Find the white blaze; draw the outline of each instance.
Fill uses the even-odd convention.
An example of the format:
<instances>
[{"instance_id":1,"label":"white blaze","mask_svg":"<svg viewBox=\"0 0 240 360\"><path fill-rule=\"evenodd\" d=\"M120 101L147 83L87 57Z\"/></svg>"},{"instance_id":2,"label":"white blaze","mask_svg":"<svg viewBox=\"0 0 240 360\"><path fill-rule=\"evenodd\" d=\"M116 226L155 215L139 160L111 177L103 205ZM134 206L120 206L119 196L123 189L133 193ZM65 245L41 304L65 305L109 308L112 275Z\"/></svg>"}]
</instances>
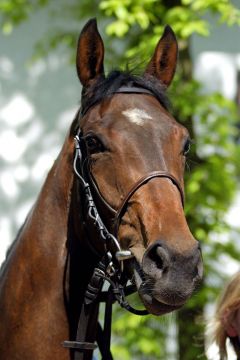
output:
<instances>
[{"instance_id":1,"label":"white blaze","mask_svg":"<svg viewBox=\"0 0 240 360\"><path fill-rule=\"evenodd\" d=\"M153 118L145 111L141 109L135 108L132 109L129 109L122 112L123 115L128 118L129 121L138 125L143 126L146 120L149 120Z\"/></svg>"}]
</instances>

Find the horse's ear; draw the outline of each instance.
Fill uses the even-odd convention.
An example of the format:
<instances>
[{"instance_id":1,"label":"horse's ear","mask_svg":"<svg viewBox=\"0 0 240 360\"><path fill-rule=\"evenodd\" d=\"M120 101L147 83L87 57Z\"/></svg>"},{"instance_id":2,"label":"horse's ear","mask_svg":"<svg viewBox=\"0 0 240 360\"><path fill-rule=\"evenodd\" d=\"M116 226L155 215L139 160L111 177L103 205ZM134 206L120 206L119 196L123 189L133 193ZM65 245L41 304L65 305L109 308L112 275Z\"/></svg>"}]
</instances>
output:
<instances>
[{"instance_id":1,"label":"horse's ear","mask_svg":"<svg viewBox=\"0 0 240 360\"><path fill-rule=\"evenodd\" d=\"M101 37L98 31L96 19L90 19L86 24L82 30L79 37L77 50L76 63L77 70L78 76L83 86L86 87L90 84L91 81L96 79L99 76L104 74L104 68L103 64L104 56L104 45Z\"/></svg>"},{"instance_id":2,"label":"horse's ear","mask_svg":"<svg viewBox=\"0 0 240 360\"><path fill-rule=\"evenodd\" d=\"M154 54L145 71L144 75L151 75L157 78L167 87L170 85L174 75L177 63L178 51L178 46L177 42L176 37L171 27L167 25L164 30L164 32L155 49Z\"/></svg>"}]
</instances>

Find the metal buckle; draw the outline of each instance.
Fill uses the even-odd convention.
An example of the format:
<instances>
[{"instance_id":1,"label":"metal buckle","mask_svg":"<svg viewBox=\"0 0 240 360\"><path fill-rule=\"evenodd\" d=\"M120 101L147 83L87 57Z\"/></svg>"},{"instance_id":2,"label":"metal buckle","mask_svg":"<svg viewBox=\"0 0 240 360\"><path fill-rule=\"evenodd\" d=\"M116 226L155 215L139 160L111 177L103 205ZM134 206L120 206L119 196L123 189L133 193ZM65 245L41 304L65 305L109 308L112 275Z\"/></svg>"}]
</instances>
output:
<instances>
[{"instance_id":1,"label":"metal buckle","mask_svg":"<svg viewBox=\"0 0 240 360\"><path fill-rule=\"evenodd\" d=\"M134 257L134 256L130 250L120 250L116 252L115 255L116 259L119 261L123 261Z\"/></svg>"}]
</instances>

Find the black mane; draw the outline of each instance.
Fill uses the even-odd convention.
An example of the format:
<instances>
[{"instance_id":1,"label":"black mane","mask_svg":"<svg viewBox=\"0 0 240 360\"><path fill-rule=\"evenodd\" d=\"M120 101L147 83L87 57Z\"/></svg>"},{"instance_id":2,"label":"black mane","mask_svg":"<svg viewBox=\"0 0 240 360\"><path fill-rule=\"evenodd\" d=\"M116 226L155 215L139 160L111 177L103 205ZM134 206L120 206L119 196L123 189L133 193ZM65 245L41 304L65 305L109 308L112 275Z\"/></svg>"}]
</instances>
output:
<instances>
[{"instance_id":1,"label":"black mane","mask_svg":"<svg viewBox=\"0 0 240 360\"><path fill-rule=\"evenodd\" d=\"M124 71L114 70L106 77L102 76L92 85L82 91L81 110L81 115L84 115L87 111L90 108L94 105L101 102L104 98L109 97L115 93L121 86L133 87L137 87L145 89L150 91L158 100L165 109L169 109L169 101L166 92L166 87L158 80L152 76L141 76L135 75L128 71Z\"/></svg>"}]
</instances>

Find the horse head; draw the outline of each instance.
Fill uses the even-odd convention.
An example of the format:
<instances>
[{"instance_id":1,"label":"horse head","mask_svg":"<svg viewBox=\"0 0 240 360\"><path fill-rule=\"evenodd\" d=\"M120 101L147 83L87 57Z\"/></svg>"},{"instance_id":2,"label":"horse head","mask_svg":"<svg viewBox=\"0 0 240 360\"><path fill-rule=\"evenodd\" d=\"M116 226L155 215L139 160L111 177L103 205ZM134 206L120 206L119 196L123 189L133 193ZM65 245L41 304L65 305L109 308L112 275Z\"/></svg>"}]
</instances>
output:
<instances>
[{"instance_id":1,"label":"horse head","mask_svg":"<svg viewBox=\"0 0 240 360\"><path fill-rule=\"evenodd\" d=\"M82 93L82 106L78 124L85 147L87 169L101 216L108 228L115 234L122 249L130 250L133 257L125 262L125 270L130 278L134 279L140 298L149 312L158 315L172 311L182 306L192 294L202 277L202 261L199 243L190 232L184 213L184 170L186 157L190 144L190 138L187 129L177 122L169 111L166 90L173 78L177 62L178 50L176 38L171 28L167 26L155 49L154 53L142 76L135 76L128 72L113 71L106 77L104 73L104 45L94 20L90 20L83 29L79 38L76 63L78 75L83 88ZM94 247L101 249L101 244L95 244Z\"/></svg>"}]
</instances>

